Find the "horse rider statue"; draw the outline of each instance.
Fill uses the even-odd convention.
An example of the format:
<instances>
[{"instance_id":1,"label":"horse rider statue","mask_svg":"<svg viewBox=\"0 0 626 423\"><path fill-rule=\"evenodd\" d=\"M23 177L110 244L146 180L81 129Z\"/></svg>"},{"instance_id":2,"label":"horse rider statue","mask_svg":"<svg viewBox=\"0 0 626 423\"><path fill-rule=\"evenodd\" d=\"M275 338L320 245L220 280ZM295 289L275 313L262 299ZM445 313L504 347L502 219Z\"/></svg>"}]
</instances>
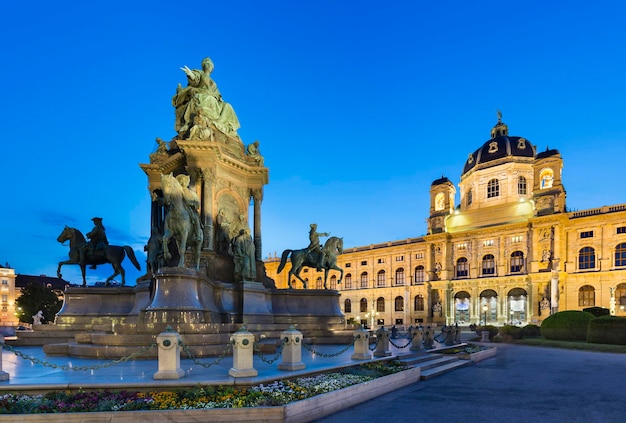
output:
<instances>
[{"instance_id":1,"label":"horse rider statue","mask_svg":"<svg viewBox=\"0 0 626 423\"><path fill-rule=\"evenodd\" d=\"M105 228L102 223L102 218L98 217L95 217L91 219L94 223L94 228L88 233L86 235L90 240L80 249L80 261L84 262L87 256L90 255L94 258L106 255L105 250L109 243L105 232ZM95 270L96 265L92 263L91 268Z\"/></svg>"},{"instance_id":2,"label":"horse rider statue","mask_svg":"<svg viewBox=\"0 0 626 423\"><path fill-rule=\"evenodd\" d=\"M321 270L325 256L325 253L321 247L319 238L320 236L327 237L330 235L330 232L326 233L317 233L317 224L313 223L314 224L310 224L310 228L309 235L310 243L306 250L309 255L314 256L317 252L317 271L321 271Z\"/></svg>"}]
</instances>

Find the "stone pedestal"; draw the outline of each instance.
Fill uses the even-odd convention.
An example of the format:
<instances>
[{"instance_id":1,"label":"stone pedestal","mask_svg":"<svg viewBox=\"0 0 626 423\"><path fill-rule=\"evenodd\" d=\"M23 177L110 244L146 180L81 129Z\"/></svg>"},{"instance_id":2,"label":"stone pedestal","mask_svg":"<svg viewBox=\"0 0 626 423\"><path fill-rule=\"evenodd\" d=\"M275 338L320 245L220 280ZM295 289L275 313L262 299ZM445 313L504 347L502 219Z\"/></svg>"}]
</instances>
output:
<instances>
[{"instance_id":1,"label":"stone pedestal","mask_svg":"<svg viewBox=\"0 0 626 423\"><path fill-rule=\"evenodd\" d=\"M213 288L209 283L209 281L196 271L191 269L176 267L166 267L160 269L155 276L155 283L154 296L150 304L142 313L142 319L144 323L169 323L173 324L186 323L221 323L219 311L214 302Z\"/></svg>"},{"instance_id":2,"label":"stone pedestal","mask_svg":"<svg viewBox=\"0 0 626 423\"><path fill-rule=\"evenodd\" d=\"M277 367L282 370L297 370L304 369L305 365L301 360L302 337L302 333L297 330L292 326L289 329L281 333L281 340L284 344L282 355L282 362Z\"/></svg>"},{"instance_id":3,"label":"stone pedestal","mask_svg":"<svg viewBox=\"0 0 626 423\"><path fill-rule=\"evenodd\" d=\"M185 372L180 368L180 359L181 339L178 333L168 328L166 331L162 332L157 336L158 358L158 372L154 374L153 379L179 379L184 376Z\"/></svg>"},{"instance_id":4,"label":"stone pedestal","mask_svg":"<svg viewBox=\"0 0 626 423\"><path fill-rule=\"evenodd\" d=\"M388 330L382 327L376 331L377 339L376 350L375 348L374 355L376 357L385 357L393 355L389 349L389 339L390 335Z\"/></svg>"},{"instance_id":5,"label":"stone pedestal","mask_svg":"<svg viewBox=\"0 0 626 423\"><path fill-rule=\"evenodd\" d=\"M4 381L9 380L9 373L6 372L2 370L2 346L4 343L4 337L0 335L0 381Z\"/></svg>"},{"instance_id":6,"label":"stone pedestal","mask_svg":"<svg viewBox=\"0 0 626 423\"><path fill-rule=\"evenodd\" d=\"M367 360L372 359L372 354L369 348L369 343L370 339L368 331L364 330L361 325L359 328L355 330L354 335L355 340L354 343L354 352L351 357L354 360Z\"/></svg>"},{"instance_id":7,"label":"stone pedestal","mask_svg":"<svg viewBox=\"0 0 626 423\"><path fill-rule=\"evenodd\" d=\"M489 331L481 331L481 338L480 342L489 342Z\"/></svg>"},{"instance_id":8,"label":"stone pedestal","mask_svg":"<svg viewBox=\"0 0 626 423\"><path fill-rule=\"evenodd\" d=\"M228 374L233 377L254 377L258 375L258 371L253 368L253 358L254 335L243 326L240 330L231 335L230 340L233 347L233 367L229 370Z\"/></svg>"},{"instance_id":9,"label":"stone pedestal","mask_svg":"<svg viewBox=\"0 0 626 423\"><path fill-rule=\"evenodd\" d=\"M243 306L242 315L243 323L273 323L274 319L272 309L272 299L270 294L261 282L247 281L242 282L243 296Z\"/></svg>"}]
</instances>

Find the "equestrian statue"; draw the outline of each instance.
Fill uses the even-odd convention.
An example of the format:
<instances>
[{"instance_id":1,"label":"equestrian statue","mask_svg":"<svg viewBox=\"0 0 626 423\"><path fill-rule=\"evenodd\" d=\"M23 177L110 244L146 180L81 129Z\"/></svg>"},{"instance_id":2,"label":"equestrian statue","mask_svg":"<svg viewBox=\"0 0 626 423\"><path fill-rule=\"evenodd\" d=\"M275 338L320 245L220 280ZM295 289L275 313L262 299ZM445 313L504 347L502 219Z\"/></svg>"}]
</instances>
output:
<instances>
[{"instance_id":1,"label":"equestrian statue","mask_svg":"<svg viewBox=\"0 0 626 423\"><path fill-rule=\"evenodd\" d=\"M140 266L135 256L134 250L129 246L121 246L109 245L102 224L102 219L97 217L92 219L95 224L94 229L86 235L91 239L88 242L83 235L78 229L66 226L59 236L57 237L57 241L63 244L68 240L70 249L69 254L69 260L59 262L57 272L57 277L62 278L61 269L63 265L71 264L80 266L83 281L82 286L86 286L86 266L90 265L93 270L98 265L109 263L113 266L114 272L111 276L107 278L105 284L110 285L111 281L119 274L122 278L122 285L125 285L125 272L121 264L126 256L127 256L136 268L140 271Z\"/></svg>"},{"instance_id":2,"label":"equestrian statue","mask_svg":"<svg viewBox=\"0 0 626 423\"><path fill-rule=\"evenodd\" d=\"M322 247L319 242L319 236L329 236L331 233L317 233L317 224L311 224L309 233L310 244L306 249L294 250L290 249L283 251L277 273L281 272L287 263L287 259L291 256L291 268L289 272L288 283L289 289L293 288L292 283L292 276L294 276L302 282L305 289L307 288L307 282L298 275L304 266L308 267L315 268L319 271L324 270L324 289L328 289L327 285L327 281L329 270L336 270L340 272L340 276L337 283L341 283L343 276L343 269L337 266L337 256L343 253L343 238L335 237L330 237Z\"/></svg>"}]
</instances>

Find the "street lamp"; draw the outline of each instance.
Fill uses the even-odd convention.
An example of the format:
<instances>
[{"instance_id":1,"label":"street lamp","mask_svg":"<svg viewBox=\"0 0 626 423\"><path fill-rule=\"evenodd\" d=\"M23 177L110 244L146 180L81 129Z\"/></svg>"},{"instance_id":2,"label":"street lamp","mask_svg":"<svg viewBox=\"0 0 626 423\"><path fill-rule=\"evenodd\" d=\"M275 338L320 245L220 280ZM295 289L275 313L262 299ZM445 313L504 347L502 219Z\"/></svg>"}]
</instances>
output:
<instances>
[{"instance_id":1,"label":"street lamp","mask_svg":"<svg viewBox=\"0 0 626 423\"><path fill-rule=\"evenodd\" d=\"M487 324L487 312L488 308L486 304L485 303L482 307L483 312L484 316L484 320L483 321L485 327Z\"/></svg>"}]
</instances>

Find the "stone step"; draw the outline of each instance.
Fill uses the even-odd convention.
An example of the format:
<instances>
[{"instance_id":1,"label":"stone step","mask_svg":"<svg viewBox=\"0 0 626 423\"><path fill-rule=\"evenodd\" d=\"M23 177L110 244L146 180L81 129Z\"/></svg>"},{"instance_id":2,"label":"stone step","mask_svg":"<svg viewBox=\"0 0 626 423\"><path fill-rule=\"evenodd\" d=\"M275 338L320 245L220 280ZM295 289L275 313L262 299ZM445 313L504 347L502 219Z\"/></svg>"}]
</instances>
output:
<instances>
[{"instance_id":1,"label":"stone step","mask_svg":"<svg viewBox=\"0 0 626 423\"><path fill-rule=\"evenodd\" d=\"M422 380L427 380L440 375L454 370L459 368L468 366L474 363L470 360L455 360L447 363L424 370L422 370L420 378Z\"/></svg>"}]
</instances>

